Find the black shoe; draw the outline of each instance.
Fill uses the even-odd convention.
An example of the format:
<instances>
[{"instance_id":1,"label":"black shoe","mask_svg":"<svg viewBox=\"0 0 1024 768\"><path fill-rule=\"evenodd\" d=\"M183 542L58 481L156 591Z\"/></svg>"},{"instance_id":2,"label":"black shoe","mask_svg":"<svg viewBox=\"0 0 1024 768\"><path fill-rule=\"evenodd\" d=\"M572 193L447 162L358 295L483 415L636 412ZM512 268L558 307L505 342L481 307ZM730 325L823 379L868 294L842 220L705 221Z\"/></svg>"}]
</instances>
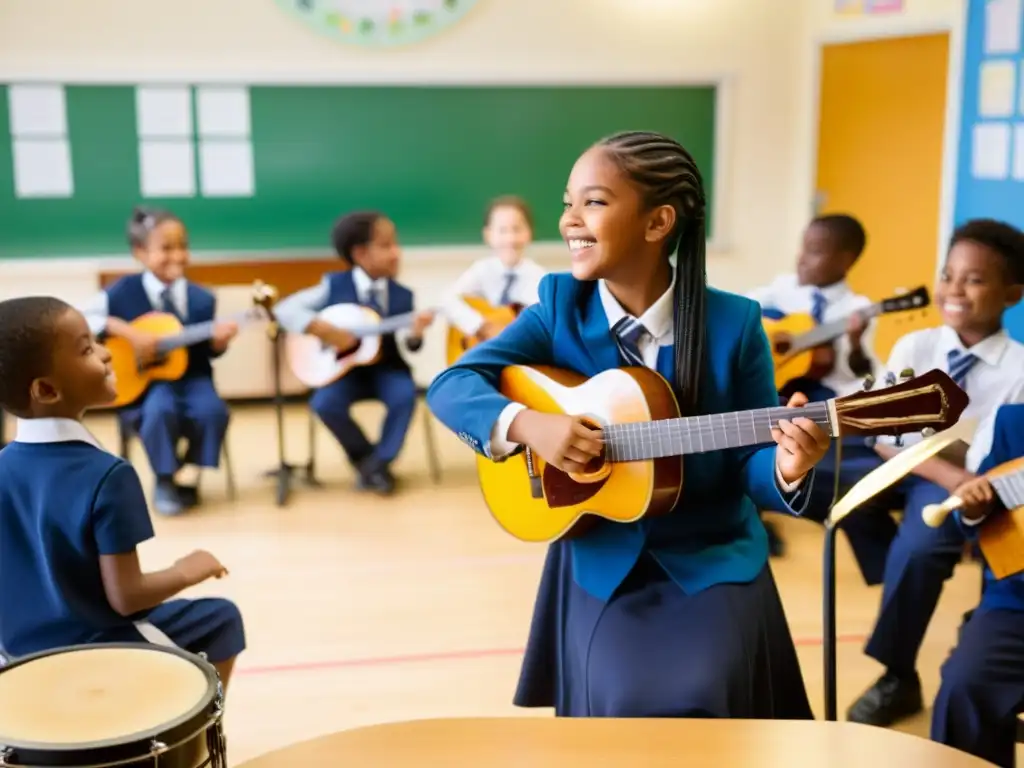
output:
<instances>
[{"instance_id":1,"label":"black shoe","mask_svg":"<svg viewBox=\"0 0 1024 768\"><path fill-rule=\"evenodd\" d=\"M847 710L847 721L883 727L888 727L923 710L923 703L920 682L915 672L911 677L901 678L888 671Z\"/></svg>"},{"instance_id":2,"label":"black shoe","mask_svg":"<svg viewBox=\"0 0 1024 768\"><path fill-rule=\"evenodd\" d=\"M371 460L362 462L358 470L357 488L385 495L393 493L395 486L394 480L386 466Z\"/></svg>"},{"instance_id":3,"label":"black shoe","mask_svg":"<svg viewBox=\"0 0 1024 768\"><path fill-rule=\"evenodd\" d=\"M193 508L198 507L200 503L199 490L197 486L188 486L176 484L176 488L181 504L187 508Z\"/></svg>"}]
</instances>

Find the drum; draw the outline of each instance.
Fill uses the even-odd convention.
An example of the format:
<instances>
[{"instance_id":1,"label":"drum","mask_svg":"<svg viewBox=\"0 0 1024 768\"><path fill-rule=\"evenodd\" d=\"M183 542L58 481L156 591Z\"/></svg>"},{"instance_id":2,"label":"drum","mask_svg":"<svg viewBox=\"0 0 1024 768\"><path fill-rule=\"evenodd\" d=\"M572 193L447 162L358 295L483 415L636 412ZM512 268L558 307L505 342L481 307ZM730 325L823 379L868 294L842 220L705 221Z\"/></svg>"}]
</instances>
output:
<instances>
[{"instance_id":1,"label":"drum","mask_svg":"<svg viewBox=\"0 0 1024 768\"><path fill-rule=\"evenodd\" d=\"M144 644L102 644L67 647L20 658L0 669L0 766L102 768L113 766L158 766L162 768L227 768L222 722L224 693L215 669L204 659L176 648Z\"/></svg>"}]
</instances>

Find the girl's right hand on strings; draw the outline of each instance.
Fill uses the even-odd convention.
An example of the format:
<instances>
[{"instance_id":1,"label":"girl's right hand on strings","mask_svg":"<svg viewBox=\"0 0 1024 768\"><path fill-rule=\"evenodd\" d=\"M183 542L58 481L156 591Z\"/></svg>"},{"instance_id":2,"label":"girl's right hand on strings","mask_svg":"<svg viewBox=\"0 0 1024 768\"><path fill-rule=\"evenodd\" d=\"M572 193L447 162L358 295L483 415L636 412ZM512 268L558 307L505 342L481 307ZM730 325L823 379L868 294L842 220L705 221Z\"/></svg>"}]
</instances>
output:
<instances>
[{"instance_id":1,"label":"girl's right hand on strings","mask_svg":"<svg viewBox=\"0 0 1024 768\"><path fill-rule=\"evenodd\" d=\"M128 339L134 350L136 356L141 363L145 364L150 363L156 360L159 354L158 343L159 340L157 336L144 332L136 331Z\"/></svg>"},{"instance_id":2,"label":"girl's right hand on strings","mask_svg":"<svg viewBox=\"0 0 1024 768\"><path fill-rule=\"evenodd\" d=\"M603 448L601 431L588 427L580 416L543 413L525 409L517 415L509 427L508 438L513 442L528 446L549 464L567 473L583 471L592 459L601 455Z\"/></svg>"},{"instance_id":3,"label":"girl's right hand on strings","mask_svg":"<svg viewBox=\"0 0 1024 768\"><path fill-rule=\"evenodd\" d=\"M175 562L175 567L189 586L193 586L211 578L221 578L229 572L212 554L204 550L197 550Z\"/></svg>"}]
</instances>

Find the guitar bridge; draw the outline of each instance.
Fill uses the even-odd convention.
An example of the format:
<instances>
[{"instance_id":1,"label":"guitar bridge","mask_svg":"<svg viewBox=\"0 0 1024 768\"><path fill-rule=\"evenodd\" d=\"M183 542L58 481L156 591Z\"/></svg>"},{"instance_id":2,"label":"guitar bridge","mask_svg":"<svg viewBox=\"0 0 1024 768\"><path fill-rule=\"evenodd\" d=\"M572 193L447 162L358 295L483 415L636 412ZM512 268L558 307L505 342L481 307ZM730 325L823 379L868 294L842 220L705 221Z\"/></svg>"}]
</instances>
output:
<instances>
[{"instance_id":1,"label":"guitar bridge","mask_svg":"<svg viewBox=\"0 0 1024 768\"><path fill-rule=\"evenodd\" d=\"M542 480L537 471L532 448L526 447L524 451L525 458L528 476L530 483L531 497L535 499L543 499L543 489Z\"/></svg>"}]
</instances>

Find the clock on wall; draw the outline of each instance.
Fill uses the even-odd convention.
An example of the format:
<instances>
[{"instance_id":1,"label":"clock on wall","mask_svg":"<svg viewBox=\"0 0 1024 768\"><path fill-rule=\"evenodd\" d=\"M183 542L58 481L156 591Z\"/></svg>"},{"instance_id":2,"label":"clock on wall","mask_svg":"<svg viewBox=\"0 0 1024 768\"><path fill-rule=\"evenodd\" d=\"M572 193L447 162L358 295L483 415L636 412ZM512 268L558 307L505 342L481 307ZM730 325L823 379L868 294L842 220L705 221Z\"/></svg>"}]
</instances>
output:
<instances>
[{"instance_id":1,"label":"clock on wall","mask_svg":"<svg viewBox=\"0 0 1024 768\"><path fill-rule=\"evenodd\" d=\"M275 0L279 5L297 15L316 30L348 43L369 46L385 46L409 44L434 36L460 20L480 0Z\"/></svg>"}]
</instances>

